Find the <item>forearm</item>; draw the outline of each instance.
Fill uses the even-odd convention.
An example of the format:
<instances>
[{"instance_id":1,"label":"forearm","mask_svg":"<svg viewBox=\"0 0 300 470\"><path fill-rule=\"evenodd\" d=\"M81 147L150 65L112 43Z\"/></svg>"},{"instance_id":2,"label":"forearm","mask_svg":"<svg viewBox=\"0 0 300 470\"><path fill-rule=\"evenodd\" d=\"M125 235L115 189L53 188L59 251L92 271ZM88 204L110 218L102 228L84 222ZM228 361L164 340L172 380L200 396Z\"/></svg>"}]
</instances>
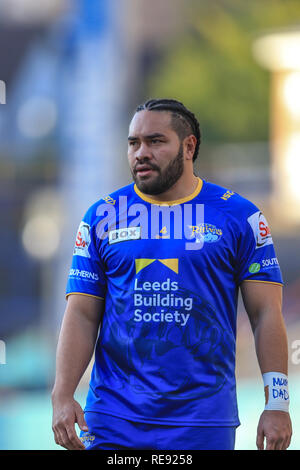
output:
<instances>
[{"instance_id":1,"label":"forearm","mask_svg":"<svg viewBox=\"0 0 300 470\"><path fill-rule=\"evenodd\" d=\"M287 375L288 371L288 344L286 330L281 313L276 314L275 312L270 310L260 315L259 320L253 330L255 341L256 352L262 375L263 374L270 371L277 372L281 372Z\"/></svg>"},{"instance_id":2,"label":"forearm","mask_svg":"<svg viewBox=\"0 0 300 470\"><path fill-rule=\"evenodd\" d=\"M266 438L266 450L284 450L288 448L290 444L292 432L292 427L290 417L288 412L289 402L289 398L287 380L285 384L285 377L288 373L288 356L287 337L285 328L281 313L270 312L270 315L262 315L254 331L257 356L261 371L264 376L265 402L265 408L261 415L258 425L256 443L258 449L264 449L264 441ZM285 375L276 374L280 372Z\"/></svg>"},{"instance_id":3,"label":"forearm","mask_svg":"<svg viewBox=\"0 0 300 470\"><path fill-rule=\"evenodd\" d=\"M56 376L52 396L73 396L81 378L87 367L92 357L97 336L98 330L98 325L93 321L87 318L78 310L72 310L67 307L63 321L58 343L56 358Z\"/></svg>"}]
</instances>

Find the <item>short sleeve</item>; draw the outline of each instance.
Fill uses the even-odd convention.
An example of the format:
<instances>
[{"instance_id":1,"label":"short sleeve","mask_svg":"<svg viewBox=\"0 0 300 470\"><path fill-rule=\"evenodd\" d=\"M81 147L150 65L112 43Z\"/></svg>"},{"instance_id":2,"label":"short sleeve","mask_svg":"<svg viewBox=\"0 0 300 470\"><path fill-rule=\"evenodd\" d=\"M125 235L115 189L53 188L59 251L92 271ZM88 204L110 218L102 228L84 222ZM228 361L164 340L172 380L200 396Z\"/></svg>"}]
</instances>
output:
<instances>
[{"instance_id":1,"label":"short sleeve","mask_svg":"<svg viewBox=\"0 0 300 470\"><path fill-rule=\"evenodd\" d=\"M104 266L100 257L99 250L97 246L97 241L95 229L92 223L92 218L89 211L80 223L76 236L72 261L66 289L66 297L72 293L79 293L94 296L101 298L105 298L106 286L106 279Z\"/></svg>"},{"instance_id":2,"label":"short sleeve","mask_svg":"<svg viewBox=\"0 0 300 470\"><path fill-rule=\"evenodd\" d=\"M266 219L261 211L258 210L247 217L244 222L243 229L239 240L237 254L237 281L239 285L244 280L251 281L255 281L268 282L282 285L283 281L279 263L276 254L270 229Z\"/></svg>"}]
</instances>

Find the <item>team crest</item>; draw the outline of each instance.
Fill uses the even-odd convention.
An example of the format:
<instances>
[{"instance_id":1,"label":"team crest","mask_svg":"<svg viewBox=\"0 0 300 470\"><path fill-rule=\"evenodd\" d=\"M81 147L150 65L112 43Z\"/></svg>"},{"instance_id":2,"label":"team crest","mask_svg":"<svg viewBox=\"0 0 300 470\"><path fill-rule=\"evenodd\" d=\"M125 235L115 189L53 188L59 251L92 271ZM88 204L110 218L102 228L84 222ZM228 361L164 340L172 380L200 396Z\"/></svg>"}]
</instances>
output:
<instances>
[{"instance_id":1,"label":"team crest","mask_svg":"<svg viewBox=\"0 0 300 470\"><path fill-rule=\"evenodd\" d=\"M219 241L223 234L222 230L211 224L203 223L196 226L188 226L191 230L191 238L195 238L196 243L213 243Z\"/></svg>"}]
</instances>

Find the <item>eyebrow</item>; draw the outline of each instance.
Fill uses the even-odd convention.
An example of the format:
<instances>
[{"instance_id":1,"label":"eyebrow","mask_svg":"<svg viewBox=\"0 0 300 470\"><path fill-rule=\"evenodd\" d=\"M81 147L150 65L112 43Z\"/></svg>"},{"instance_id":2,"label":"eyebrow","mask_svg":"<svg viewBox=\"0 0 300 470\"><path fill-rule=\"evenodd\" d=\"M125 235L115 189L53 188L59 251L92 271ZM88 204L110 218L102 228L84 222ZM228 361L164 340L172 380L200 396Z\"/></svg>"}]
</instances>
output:
<instances>
[{"instance_id":1,"label":"eyebrow","mask_svg":"<svg viewBox=\"0 0 300 470\"><path fill-rule=\"evenodd\" d=\"M148 135L147 135L143 137L147 140L152 140L150 139L161 137L159 138L165 137L165 135L160 133L155 133ZM138 137L130 136L128 136L128 141L134 141L138 139Z\"/></svg>"}]
</instances>

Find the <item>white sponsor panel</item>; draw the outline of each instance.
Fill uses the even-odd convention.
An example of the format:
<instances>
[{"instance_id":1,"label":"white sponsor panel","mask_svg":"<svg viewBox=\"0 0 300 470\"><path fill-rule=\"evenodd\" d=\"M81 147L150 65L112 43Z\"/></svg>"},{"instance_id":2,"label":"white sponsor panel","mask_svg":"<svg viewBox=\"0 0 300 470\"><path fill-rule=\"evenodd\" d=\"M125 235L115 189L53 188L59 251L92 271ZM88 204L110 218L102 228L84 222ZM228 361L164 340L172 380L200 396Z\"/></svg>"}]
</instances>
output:
<instances>
[{"instance_id":1,"label":"white sponsor panel","mask_svg":"<svg viewBox=\"0 0 300 470\"><path fill-rule=\"evenodd\" d=\"M117 243L123 241L132 240L136 240L141 238L141 227L139 226L137 227L127 227L110 231L109 234L109 244L112 244Z\"/></svg>"},{"instance_id":2,"label":"white sponsor panel","mask_svg":"<svg viewBox=\"0 0 300 470\"><path fill-rule=\"evenodd\" d=\"M247 220L251 227L253 232L256 243L256 249L272 244L273 244L271 233L269 228L268 223L262 212L258 211L251 216Z\"/></svg>"},{"instance_id":3,"label":"white sponsor panel","mask_svg":"<svg viewBox=\"0 0 300 470\"><path fill-rule=\"evenodd\" d=\"M90 225L83 221L81 221L77 233L74 250L74 255L82 256L83 257L90 258L90 255L88 250L91 242L90 231Z\"/></svg>"},{"instance_id":4,"label":"white sponsor panel","mask_svg":"<svg viewBox=\"0 0 300 470\"><path fill-rule=\"evenodd\" d=\"M97 273L92 272L84 270L77 269L71 268L69 273L70 277L79 277L80 279L98 281L99 279L99 277Z\"/></svg>"}]
</instances>

